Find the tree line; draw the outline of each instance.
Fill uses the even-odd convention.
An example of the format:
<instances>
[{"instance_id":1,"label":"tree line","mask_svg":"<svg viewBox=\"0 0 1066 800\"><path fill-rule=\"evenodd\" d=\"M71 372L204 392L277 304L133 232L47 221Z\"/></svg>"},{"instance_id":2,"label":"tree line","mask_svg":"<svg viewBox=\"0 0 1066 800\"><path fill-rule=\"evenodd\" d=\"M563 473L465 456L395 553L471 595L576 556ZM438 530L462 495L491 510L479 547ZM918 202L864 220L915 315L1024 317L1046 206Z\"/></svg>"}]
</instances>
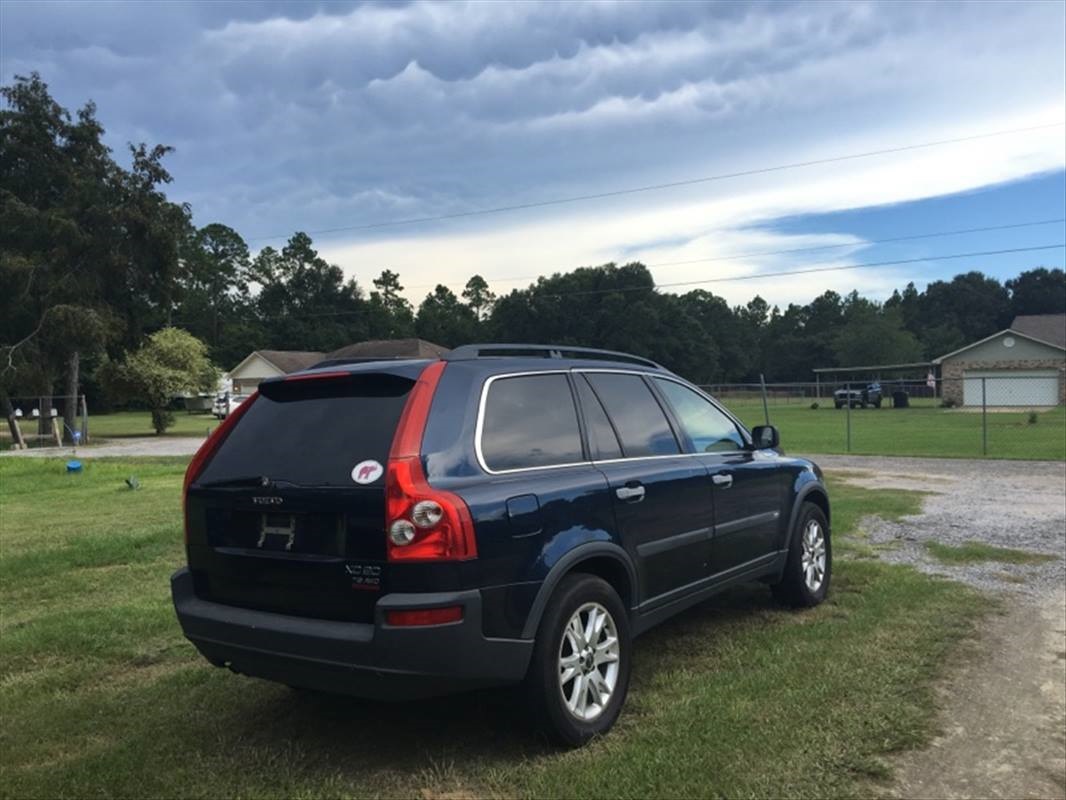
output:
<instances>
[{"instance_id":1,"label":"tree line","mask_svg":"<svg viewBox=\"0 0 1066 800\"><path fill-rule=\"evenodd\" d=\"M0 389L5 403L12 394L104 394L105 376L156 331L179 326L203 342L211 361L228 370L254 349L330 351L355 341L417 336L450 347L474 341L544 342L605 347L650 357L699 383L809 379L815 367L908 362L929 359L1006 327L1016 314L1061 313L1066 309L1066 277L1061 269L1033 268L1004 283L975 270L930 283L921 292L911 283L884 302L827 291L806 304L775 308L758 296L738 307L703 289L675 295L656 291L651 273L640 263L586 267L551 275L497 297L482 276L472 275L459 295L440 284L415 307L405 299L399 274L385 268L365 287L319 255L307 233L297 232L281 248L265 247L254 254L238 231L218 222L196 227L190 206L171 201L163 190L172 179L164 164L169 146L131 143L122 164L103 142L104 129L91 102L72 114L58 104L35 73L0 88L0 334Z\"/></svg>"}]
</instances>

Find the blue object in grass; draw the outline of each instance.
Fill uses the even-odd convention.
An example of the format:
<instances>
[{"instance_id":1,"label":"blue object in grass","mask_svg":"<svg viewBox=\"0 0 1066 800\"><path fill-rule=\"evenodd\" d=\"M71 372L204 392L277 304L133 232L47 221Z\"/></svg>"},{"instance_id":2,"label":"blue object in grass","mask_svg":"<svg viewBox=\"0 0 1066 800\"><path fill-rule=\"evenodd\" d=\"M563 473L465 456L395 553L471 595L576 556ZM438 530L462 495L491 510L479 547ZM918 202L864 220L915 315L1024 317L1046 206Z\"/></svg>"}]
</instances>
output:
<instances>
[{"instance_id":1,"label":"blue object in grass","mask_svg":"<svg viewBox=\"0 0 1066 800\"><path fill-rule=\"evenodd\" d=\"M73 473L82 471L82 463L77 460L71 460L66 463L66 469L68 473Z\"/></svg>"}]
</instances>

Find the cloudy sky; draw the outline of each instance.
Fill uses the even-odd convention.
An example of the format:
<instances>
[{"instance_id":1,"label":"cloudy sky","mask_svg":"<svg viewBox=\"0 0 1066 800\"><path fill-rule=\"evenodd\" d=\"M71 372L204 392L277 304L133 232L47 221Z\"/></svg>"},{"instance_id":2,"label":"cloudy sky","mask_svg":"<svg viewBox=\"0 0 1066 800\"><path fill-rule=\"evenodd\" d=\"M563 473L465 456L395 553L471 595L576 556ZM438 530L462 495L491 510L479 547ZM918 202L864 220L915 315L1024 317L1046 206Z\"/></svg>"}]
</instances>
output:
<instances>
[{"instance_id":1,"label":"cloudy sky","mask_svg":"<svg viewBox=\"0 0 1066 800\"><path fill-rule=\"evenodd\" d=\"M403 4L222 2L28 3L0 2L0 79L37 70L68 108L93 98L116 153L132 140L173 145L171 198L191 203L198 224L220 221L237 228L255 248L281 244L294 229L313 233L320 250L365 285L385 266L398 271L416 303L438 281L458 288L477 271L499 292L526 284L531 276L606 261L643 260L662 284L715 280L704 287L740 303L758 292L773 302L805 301L827 288L882 296L911 279L919 284L972 267L1004 278L1032 265L1062 266L1063 248L789 277L757 277L771 272L1056 244L1065 241L1066 165L1065 4L1060 2L900 3L407 3ZM510 206L742 172L1023 128L1027 131L599 199L392 227L363 226ZM882 239L1030 222L1047 224L880 244Z\"/></svg>"}]
</instances>

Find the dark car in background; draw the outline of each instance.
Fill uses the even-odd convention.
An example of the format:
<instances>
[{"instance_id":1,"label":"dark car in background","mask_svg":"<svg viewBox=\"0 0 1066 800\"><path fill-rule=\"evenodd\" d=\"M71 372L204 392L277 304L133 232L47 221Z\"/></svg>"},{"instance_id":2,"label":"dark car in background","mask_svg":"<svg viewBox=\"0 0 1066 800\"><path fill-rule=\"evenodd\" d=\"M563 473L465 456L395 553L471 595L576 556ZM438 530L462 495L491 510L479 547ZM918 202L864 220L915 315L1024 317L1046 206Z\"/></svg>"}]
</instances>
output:
<instances>
[{"instance_id":1,"label":"dark car in background","mask_svg":"<svg viewBox=\"0 0 1066 800\"><path fill-rule=\"evenodd\" d=\"M883 392L880 383L875 382L864 386L840 388L834 392L834 404L837 409L847 406L863 408L869 405L878 408L882 407L883 399Z\"/></svg>"},{"instance_id":2,"label":"dark car in background","mask_svg":"<svg viewBox=\"0 0 1066 800\"><path fill-rule=\"evenodd\" d=\"M761 425L750 432L713 398L653 362L617 352L532 345L473 345L458 348L441 359L338 363L263 382L250 400L235 408L189 464L184 489L187 565L172 577L172 596L183 631L212 665L298 687L383 699L408 699L483 686L521 684L537 723L555 740L574 747L612 727L627 694L635 636L738 582L762 581L789 606L810 607L825 599L831 574L830 501L817 466L779 453L777 429Z\"/></svg>"}]
</instances>

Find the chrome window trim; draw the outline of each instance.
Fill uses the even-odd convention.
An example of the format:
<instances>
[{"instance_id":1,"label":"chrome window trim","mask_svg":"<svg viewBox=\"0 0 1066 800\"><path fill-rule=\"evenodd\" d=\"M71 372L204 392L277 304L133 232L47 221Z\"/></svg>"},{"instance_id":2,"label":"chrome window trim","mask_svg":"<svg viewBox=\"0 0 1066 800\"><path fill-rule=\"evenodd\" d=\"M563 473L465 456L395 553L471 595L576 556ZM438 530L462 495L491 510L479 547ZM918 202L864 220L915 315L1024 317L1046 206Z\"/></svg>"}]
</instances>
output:
<instances>
[{"instance_id":1,"label":"chrome window trim","mask_svg":"<svg viewBox=\"0 0 1066 800\"><path fill-rule=\"evenodd\" d=\"M489 376L483 384L479 401L475 431L475 453L479 466L487 473L491 475L504 475L527 472L533 470L558 469L592 464L587 460L558 464L542 465L498 470L494 470L489 467L484 457L482 445L485 411L488 394L492 384L498 380L510 378L557 374L567 376L571 370L565 369L551 369L505 373ZM575 418L577 414L577 406L568 380L568 389L575 404Z\"/></svg>"},{"instance_id":2,"label":"chrome window trim","mask_svg":"<svg viewBox=\"0 0 1066 800\"><path fill-rule=\"evenodd\" d=\"M638 368L624 369L571 367L539 370L529 370L491 375L483 383L479 400L475 430L474 446L476 459L481 469L486 473L493 476L519 474L535 471L640 461L686 458L722 458L749 451L741 450L719 453L682 453L663 455L624 457L612 459L591 459L574 462L497 470L488 467L483 454L482 444L485 410L489 389L496 380L520 377L553 374L569 375L575 373L612 373L643 376L668 380L695 391L728 417L735 424L750 447L751 443L750 432L736 417L713 398L698 387L675 376ZM577 401L571 386L571 397L577 409Z\"/></svg>"}]
</instances>

